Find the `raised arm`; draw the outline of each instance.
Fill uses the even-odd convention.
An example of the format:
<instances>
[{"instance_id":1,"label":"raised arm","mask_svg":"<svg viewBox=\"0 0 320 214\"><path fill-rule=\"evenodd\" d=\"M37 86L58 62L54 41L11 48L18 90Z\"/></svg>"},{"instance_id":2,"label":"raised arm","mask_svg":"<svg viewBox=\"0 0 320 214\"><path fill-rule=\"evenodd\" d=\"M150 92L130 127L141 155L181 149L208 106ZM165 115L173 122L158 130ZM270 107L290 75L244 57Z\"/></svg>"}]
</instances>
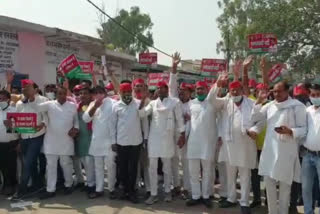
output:
<instances>
[{"instance_id":1,"label":"raised arm","mask_svg":"<svg viewBox=\"0 0 320 214\"><path fill-rule=\"evenodd\" d=\"M245 60L243 63L243 67L242 82L243 87L244 95L248 96L250 95L250 91L248 86L249 82L248 69L249 71L250 66L251 66L254 59L254 56L253 55L249 55Z\"/></svg>"},{"instance_id":2,"label":"raised arm","mask_svg":"<svg viewBox=\"0 0 320 214\"><path fill-rule=\"evenodd\" d=\"M172 57L172 69L170 71L169 88L169 96L172 97L178 98L178 91L177 74L177 67L181 60L180 54L177 51Z\"/></svg>"}]
</instances>

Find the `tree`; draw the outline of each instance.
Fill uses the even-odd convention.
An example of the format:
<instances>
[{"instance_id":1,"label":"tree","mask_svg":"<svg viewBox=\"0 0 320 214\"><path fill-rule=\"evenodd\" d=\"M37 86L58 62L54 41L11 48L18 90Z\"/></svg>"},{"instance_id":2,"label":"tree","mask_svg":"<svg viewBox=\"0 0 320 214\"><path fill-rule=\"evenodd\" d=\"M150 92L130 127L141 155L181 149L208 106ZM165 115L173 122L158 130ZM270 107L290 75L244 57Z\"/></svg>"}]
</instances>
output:
<instances>
[{"instance_id":1,"label":"tree","mask_svg":"<svg viewBox=\"0 0 320 214\"><path fill-rule=\"evenodd\" d=\"M137 38L135 38L110 19L107 21L101 23L101 27L97 30L100 37L108 47L113 45L116 49L120 49L129 54L135 55L137 53L142 52L147 50L149 46L154 45L153 36L151 31L153 24L149 15L141 13L139 7L132 7L129 12L123 9L119 13L114 19L135 35L137 35Z\"/></svg>"},{"instance_id":2,"label":"tree","mask_svg":"<svg viewBox=\"0 0 320 214\"><path fill-rule=\"evenodd\" d=\"M224 12L218 17L217 22L223 38L217 45L217 52L222 52L226 53L227 44L229 40L229 48L232 58L245 57L248 50L247 35L254 33L273 33L277 35L278 39L278 52L270 56L272 60L288 63L292 72L307 73L311 73L315 74L320 68L320 1L316 0L225 0L218 1L218 5Z\"/></svg>"}]
</instances>

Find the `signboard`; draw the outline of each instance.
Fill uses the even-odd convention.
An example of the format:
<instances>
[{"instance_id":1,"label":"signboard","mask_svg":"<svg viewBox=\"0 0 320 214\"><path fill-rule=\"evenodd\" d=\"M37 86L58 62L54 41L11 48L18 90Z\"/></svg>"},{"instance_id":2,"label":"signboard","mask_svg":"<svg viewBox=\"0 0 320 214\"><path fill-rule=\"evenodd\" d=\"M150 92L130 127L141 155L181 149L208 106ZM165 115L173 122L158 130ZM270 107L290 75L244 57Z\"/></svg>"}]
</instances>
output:
<instances>
[{"instance_id":1,"label":"signboard","mask_svg":"<svg viewBox=\"0 0 320 214\"><path fill-rule=\"evenodd\" d=\"M169 83L170 74L168 73L149 73L148 76L148 85L151 86L157 86L157 83L161 81L166 81L164 82Z\"/></svg>"},{"instance_id":2,"label":"signboard","mask_svg":"<svg viewBox=\"0 0 320 214\"><path fill-rule=\"evenodd\" d=\"M8 112L7 115L7 120L11 121L12 126L12 130L19 133L36 133L37 118L37 114L35 113L12 113Z\"/></svg>"},{"instance_id":3,"label":"signboard","mask_svg":"<svg viewBox=\"0 0 320 214\"><path fill-rule=\"evenodd\" d=\"M139 63L142 64L149 65L153 64L157 64L157 53L140 53L139 56Z\"/></svg>"},{"instance_id":4,"label":"signboard","mask_svg":"<svg viewBox=\"0 0 320 214\"><path fill-rule=\"evenodd\" d=\"M284 64L279 63L272 66L272 67L269 72L268 75L269 81L271 82L275 82L279 79L282 74L286 69L286 65Z\"/></svg>"},{"instance_id":5,"label":"signboard","mask_svg":"<svg viewBox=\"0 0 320 214\"><path fill-rule=\"evenodd\" d=\"M276 52L277 50L277 39L276 35L268 33L266 34L259 33L261 34L254 34L248 35L248 37L249 49L253 52L257 53Z\"/></svg>"},{"instance_id":6,"label":"signboard","mask_svg":"<svg viewBox=\"0 0 320 214\"><path fill-rule=\"evenodd\" d=\"M226 70L227 64L226 60L222 59L202 59L201 68L202 71L207 72L221 72Z\"/></svg>"},{"instance_id":7,"label":"signboard","mask_svg":"<svg viewBox=\"0 0 320 214\"><path fill-rule=\"evenodd\" d=\"M19 48L18 34L16 32L0 31L0 71L4 71L8 69L12 69L16 71L17 71L17 60Z\"/></svg>"},{"instance_id":8,"label":"signboard","mask_svg":"<svg viewBox=\"0 0 320 214\"><path fill-rule=\"evenodd\" d=\"M91 74L93 73L94 63L93 61L80 61L78 62L81 68L84 73Z\"/></svg>"},{"instance_id":9,"label":"signboard","mask_svg":"<svg viewBox=\"0 0 320 214\"><path fill-rule=\"evenodd\" d=\"M67 76L69 79L76 78L77 73L83 72L82 71L78 61L77 60L76 56L73 54L62 60L62 61L58 67L58 69L62 71L66 77Z\"/></svg>"}]
</instances>

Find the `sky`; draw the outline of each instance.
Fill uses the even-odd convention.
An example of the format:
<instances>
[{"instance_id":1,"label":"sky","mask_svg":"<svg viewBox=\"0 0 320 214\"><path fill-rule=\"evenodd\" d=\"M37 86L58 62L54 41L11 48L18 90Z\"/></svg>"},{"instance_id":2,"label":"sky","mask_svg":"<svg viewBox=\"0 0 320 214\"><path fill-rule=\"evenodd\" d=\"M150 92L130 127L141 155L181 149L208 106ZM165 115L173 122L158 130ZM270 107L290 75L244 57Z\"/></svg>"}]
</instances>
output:
<instances>
[{"instance_id":1,"label":"sky","mask_svg":"<svg viewBox=\"0 0 320 214\"><path fill-rule=\"evenodd\" d=\"M221 38L219 29L217 28L216 19L221 12L218 7L217 0L91 0L95 3L100 6L104 3L106 12L114 17L120 9L124 9L128 10L133 6L139 6L141 11L150 15L154 25L152 29L155 46L160 49L172 55L176 51L180 52L183 59L222 58L216 52L216 44ZM99 25L99 12L90 4L85 0L1 0L0 7L0 15L12 17L39 24L45 25L49 27L55 27L95 37L98 37L96 30ZM158 64L171 65L171 59L165 55L158 53Z\"/></svg>"}]
</instances>

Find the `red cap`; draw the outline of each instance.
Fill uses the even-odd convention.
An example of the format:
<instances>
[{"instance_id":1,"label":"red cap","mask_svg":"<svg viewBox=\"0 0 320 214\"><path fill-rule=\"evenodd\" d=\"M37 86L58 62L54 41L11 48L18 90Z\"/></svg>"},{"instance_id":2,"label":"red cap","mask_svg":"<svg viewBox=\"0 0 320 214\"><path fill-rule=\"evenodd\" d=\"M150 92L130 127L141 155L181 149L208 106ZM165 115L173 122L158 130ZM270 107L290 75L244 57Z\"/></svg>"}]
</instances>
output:
<instances>
[{"instance_id":1,"label":"red cap","mask_svg":"<svg viewBox=\"0 0 320 214\"><path fill-rule=\"evenodd\" d=\"M234 81L229 84L229 89L237 89L242 87L242 84L238 81Z\"/></svg>"},{"instance_id":2,"label":"red cap","mask_svg":"<svg viewBox=\"0 0 320 214\"><path fill-rule=\"evenodd\" d=\"M180 84L180 89L184 90L188 90L193 91L194 89L194 88L193 84L184 83L184 82Z\"/></svg>"},{"instance_id":3,"label":"red cap","mask_svg":"<svg viewBox=\"0 0 320 214\"><path fill-rule=\"evenodd\" d=\"M200 81L196 82L196 88L199 87L201 87L208 88L208 84L204 81Z\"/></svg>"},{"instance_id":4,"label":"red cap","mask_svg":"<svg viewBox=\"0 0 320 214\"><path fill-rule=\"evenodd\" d=\"M167 83L164 81L159 81L157 84L157 86L158 88L163 87L168 87Z\"/></svg>"},{"instance_id":5,"label":"red cap","mask_svg":"<svg viewBox=\"0 0 320 214\"><path fill-rule=\"evenodd\" d=\"M114 87L112 83L110 81L105 87L105 89L110 90L110 91L114 90Z\"/></svg>"},{"instance_id":6,"label":"red cap","mask_svg":"<svg viewBox=\"0 0 320 214\"><path fill-rule=\"evenodd\" d=\"M124 83L120 84L120 91L123 92L131 92L132 91L132 87L130 83Z\"/></svg>"},{"instance_id":7,"label":"red cap","mask_svg":"<svg viewBox=\"0 0 320 214\"><path fill-rule=\"evenodd\" d=\"M145 84L145 81L143 79L139 78L134 80L133 81L133 86L137 85L138 84Z\"/></svg>"},{"instance_id":8,"label":"red cap","mask_svg":"<svg viewBox=\"0 0 320 214\"><path fill-rule=\"evenodd\" d=\"M262 83L258 83L256 87L256 89L260 90L264 89L268 89L268 85Z\"/></svg>"},{"instance_id":9,"label":"red cap","mask_svg":"<svg viewBox=\"0 0 320 214\"><path fill-rule=\"evenodd\" d=\"M293 91L293 95L295 96L302 95L308 95L308 92L306 88L300 85L301 86L296 86Z\"/></svg>"},{"instance_id":10,"label":"red cap","mask_svg":"<svg viewBox=\"0 0 320 214\"><path fill-rule=\"evenodd\" d=\"M256 80L254 79L250 79L248 84L250 88L251 87L252 88L256 88L257 84Z\"/></svg>"},{"instance_id":11,"label":"red cap","mask_svg":"<svg viewBox=\"0 0 320 214\"><path fill-rule=\"evenodd\" d=\"M79 91L84 87L81 85L76 85L75 87L74 85L73 91Z\"/></svg>"},{"instance_id":12,"label":"red cap","mask_svg":"<svg viewBox=\"0 0 320 214\"><path fill-rule=\"evenodd\" d=\"M28 85L33 85L34 83L32 80L28 79L25 79L21 80L21 87L23 88L27 86Z\"/></svg>"}]
</instances>

